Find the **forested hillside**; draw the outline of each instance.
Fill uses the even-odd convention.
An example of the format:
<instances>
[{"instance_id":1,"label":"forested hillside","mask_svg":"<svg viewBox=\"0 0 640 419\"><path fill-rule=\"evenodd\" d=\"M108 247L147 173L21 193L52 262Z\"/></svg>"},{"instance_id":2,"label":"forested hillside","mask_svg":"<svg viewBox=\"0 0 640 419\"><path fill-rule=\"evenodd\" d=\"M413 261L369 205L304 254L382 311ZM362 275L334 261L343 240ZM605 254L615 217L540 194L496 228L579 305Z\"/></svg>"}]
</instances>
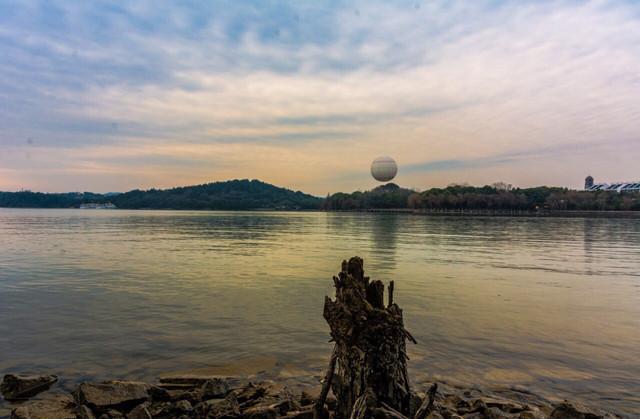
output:
<instances>
[{"instance_id":1,"label":"forested hillside","mask_svg":"<svg viewBox=\"0 0 640 419\"><path fill-rule=\"evenodd\" d=\"M119 208L132 209L168 209L221 210L280 209L284 210L307 209L319 209L322 200L311 195L279 187L256 180L231 180L227 181L162 190L157 189L145 190L136 190L111 196L91 193L42 193L26 191L20 192L0 192L0 207L29 208L76 208L83 204L101 204L111 202Z\"/></svg>"},{"instance_id":2,"label":"forested hillside","mask_svg":"<svg viewBox=\"0 0 640 419\"><path fill-rule=\"evenodd\" d=\"M203 210L282 209L290 210L297 209L318 209L322 200L311 195L279 187L257 180L231 180L200 185L161 190L152 189L144 191L136 190L117 195L112 201L118 208L143 209L188 209Z\"/></svg>"}]
</instances>

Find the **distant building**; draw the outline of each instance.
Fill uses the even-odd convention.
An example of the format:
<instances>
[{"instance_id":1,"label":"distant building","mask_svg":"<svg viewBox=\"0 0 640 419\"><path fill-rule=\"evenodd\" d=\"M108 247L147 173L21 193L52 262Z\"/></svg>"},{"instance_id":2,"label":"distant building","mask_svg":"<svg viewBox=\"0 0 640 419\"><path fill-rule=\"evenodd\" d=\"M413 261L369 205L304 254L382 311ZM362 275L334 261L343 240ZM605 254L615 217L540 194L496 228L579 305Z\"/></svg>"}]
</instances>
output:
<instances>
[{"instance_id":1,"label":"distant building","mask_svg":"<svg viewBox=\"0 0 640 419\"><path fill-rule=\"evenodd\" d=\"M600 191L623 192L640 192L640 182L619 182L608 184L610 183L594 183L594 180L592 176L587 176L585 179L585 191Z\"/></svg>"},{"instance_id":2,"label":"distant building","mask_svg":"<svg viewBox=\"0 0 640 419\"><path fill-rule=\"evenodd\" d=\"M587 190L589 190L594 184L594 178L590 175L585 178L585 185L584 189Z\"/></svg>"}]
</instances>

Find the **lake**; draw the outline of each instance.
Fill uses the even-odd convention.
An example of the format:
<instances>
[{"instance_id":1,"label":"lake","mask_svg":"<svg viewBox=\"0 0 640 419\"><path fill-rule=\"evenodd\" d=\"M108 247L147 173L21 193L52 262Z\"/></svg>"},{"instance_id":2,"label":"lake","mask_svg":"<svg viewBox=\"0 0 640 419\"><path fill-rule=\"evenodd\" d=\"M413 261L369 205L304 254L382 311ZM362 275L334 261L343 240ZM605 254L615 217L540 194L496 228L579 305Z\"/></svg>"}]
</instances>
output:
<instances>
[{"instance_id":1,"label":"lake","mask_svg":"<svg viewBox=\"0 0 640 419\"><path fill-rule=\"evenodd\" d=\"M0 210L0 372L58 373L63 388L72 388L80 379L153 379L165 372L206 369L228 373L255 374L312 383L322 374L331 351L328 327L322 317L324 295L332 295L332 276L339 271L341 260L357 255L364 257L366 274L374 279L395 280L395 300L404 310L406 326L419 343L409 346L409 370L417 387L433 378L468 384L520 386L556 399L566 397L632 415L640 415L640 221L631 219L464 217L436 217L396 214L297 212L200 212L96 210Z\"/></svg>"}]
</instances>

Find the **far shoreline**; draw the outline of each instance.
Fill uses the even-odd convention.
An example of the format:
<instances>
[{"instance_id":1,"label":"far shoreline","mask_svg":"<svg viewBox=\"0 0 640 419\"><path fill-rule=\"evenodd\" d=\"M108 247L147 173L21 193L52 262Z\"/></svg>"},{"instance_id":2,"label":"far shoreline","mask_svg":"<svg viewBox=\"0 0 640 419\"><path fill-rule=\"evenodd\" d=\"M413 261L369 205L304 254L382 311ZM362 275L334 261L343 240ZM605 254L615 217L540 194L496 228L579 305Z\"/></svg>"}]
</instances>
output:
<instances>
[{"instance_id":1,"label":"far shoreline","mask_svg":"<svg viewBox=\"0 0 640 419\"><path fill-rule=\"evenodd\" d=\"M535 218L640 218L640 211L590 210L503 210L469 209L421 209L399 208L376 208L341 210L309 209L288 209L266 208L240 209L206 209L164 208L96 208L52 207L48 208L40 207L0 207L0 209L17 210L81 210L90 212L101 211L163 211L186 212L233 212L264 213L268 212L287 213L369 213L392 214L401 214L423 216L452 217L478 217Z\"/></svg>"}]
</instances>

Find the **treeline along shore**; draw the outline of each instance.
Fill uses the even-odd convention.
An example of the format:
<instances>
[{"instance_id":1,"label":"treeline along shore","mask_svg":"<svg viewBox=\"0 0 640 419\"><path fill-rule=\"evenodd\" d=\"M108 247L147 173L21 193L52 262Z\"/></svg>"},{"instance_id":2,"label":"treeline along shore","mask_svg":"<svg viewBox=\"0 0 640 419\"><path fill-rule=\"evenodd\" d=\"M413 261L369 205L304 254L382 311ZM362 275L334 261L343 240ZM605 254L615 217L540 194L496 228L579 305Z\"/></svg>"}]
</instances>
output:
<instances>
[{"instance_id":1,"label":"treeline along shore","mask_svg":"<svg viewBox=\"0 0 640 419\"><path fill-rule=\"evenodd\" d=\"M581 191L558 187L513 188L503 183L478 187L465 185L454 185L443 188L432 188L421 192L391 183L377 187L372 190L330 194L323 198L273 185L257 180L244 179L168 189L135 190L123 193L98 194L89 192L79 193L44 193L27 191L13 192L0 192L0 207L21 208L78 208L113 207L123 209L225 210L314 210L337 211L390 211L456 215L570 215L583 216L597 212L604 216L634 215L636 211L640 211L640 192Z\"/></svg>"},{"instance_id":2,"label":"treeline along shore","mask_svg":"<svg viewBox=\"0 0 640 419\"><path fill-rule=\"evenodd\" d=\"M434 188L419 192L392 184L387 184L366 192L338 193L329 196L322 202L322 208L328 210L352 210L403 209L413 212L420 212L430 214L455 214L460 213L486 215L502 215L553 214L562 211L584 212L591 211L640 211L640 193L622 193L603 191L579 191L556 187L513 188L503 184L478 187L463 185L454 185L443 188Z\"/></svg>"}]
</instances>

